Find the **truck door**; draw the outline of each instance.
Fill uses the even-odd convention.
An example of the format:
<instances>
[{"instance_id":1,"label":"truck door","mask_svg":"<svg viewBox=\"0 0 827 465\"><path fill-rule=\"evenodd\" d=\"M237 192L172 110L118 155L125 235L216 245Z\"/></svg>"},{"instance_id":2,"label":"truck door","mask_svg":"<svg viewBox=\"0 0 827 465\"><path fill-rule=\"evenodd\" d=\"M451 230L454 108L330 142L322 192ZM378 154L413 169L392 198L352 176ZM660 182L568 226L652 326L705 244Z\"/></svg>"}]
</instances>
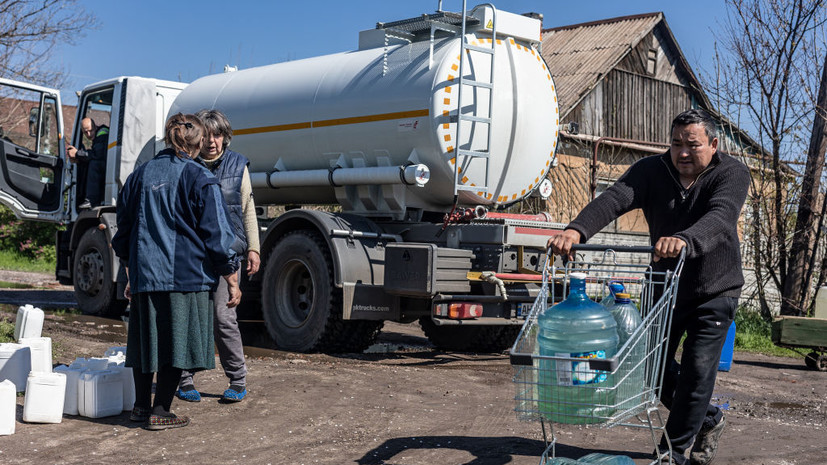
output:
<instances>
[{"instance_id":1,"label":"truck door","mask_svg":"<svg viewBox=\"0 0 827 465\"><path fill-rule=\"evenodd\" d=\"M58 222L64 220L67 215L64 192L65 188L64 182L68 177L63 157L65 151L63 117L59 93L57 90L0 78L0 201L13 210L18 217Z\"/></svg>"}]
</instances>

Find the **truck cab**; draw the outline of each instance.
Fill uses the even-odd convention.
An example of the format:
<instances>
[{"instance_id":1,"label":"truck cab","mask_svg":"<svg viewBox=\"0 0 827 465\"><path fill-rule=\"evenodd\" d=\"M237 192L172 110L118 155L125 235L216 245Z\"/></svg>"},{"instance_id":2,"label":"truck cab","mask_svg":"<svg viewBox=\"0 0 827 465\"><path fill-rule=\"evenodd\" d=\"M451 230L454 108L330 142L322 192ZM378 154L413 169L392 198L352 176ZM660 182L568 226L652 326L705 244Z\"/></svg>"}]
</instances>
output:
<instances>
[{"instance_id":1,"label":"truck cab","mask_svg":"<svg viewBox=\"0 0 827 465\"><path fill-rule=\"evenodd\" d=\"M56 276L61 283L73 285L80 310L88 314L114 314L123 310L126 304L118 285L119 264L110 251L109 242L115 231L115 206L118 193L125 180L135 167L152 158L163 145L163 126L173 100L187 84L139 77L120 77L88 85L79 95L77 107L62 105L59 90L0 78L0 108L4 109L0 118L0 171L0 201L22 219L59 223L67 227L57 235L56 247L57 257ZM108 127L102 204L86 211L79 208L86 195L86 165L69 161L66 151L67 146L90 148L92 142L81 132L81 120L91 118L98 127Z\"/></svg>"}]
</instances>

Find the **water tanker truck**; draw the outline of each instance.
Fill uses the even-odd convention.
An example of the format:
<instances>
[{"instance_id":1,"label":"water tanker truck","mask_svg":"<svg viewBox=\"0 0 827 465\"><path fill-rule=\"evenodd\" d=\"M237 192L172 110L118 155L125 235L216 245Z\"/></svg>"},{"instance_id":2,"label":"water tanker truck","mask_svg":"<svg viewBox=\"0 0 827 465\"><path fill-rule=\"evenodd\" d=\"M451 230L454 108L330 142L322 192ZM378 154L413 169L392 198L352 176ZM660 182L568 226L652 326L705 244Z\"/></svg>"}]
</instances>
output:
<instances>
[{"instance_id":1,"label":"water tanker truck","mask_svg":"<svg viewBox=\"0 0 827 465\"><path fill-rule=\"evenodd\" d=\"M31 103L20 112L29 145L3 140L3 176L0 199L20 217L66 223L57 240L59 280L73 284L80 308L87 313L117 312L126 306L121 293L126 278L107 244L115 231L115 203L118 190L133 168L151 157L162 147L163 123L169 114L215 108L227 114L233 126L232 148L250 158L249 170L257 207L284 206L286 211L274 218L262 218L262 272L244 281L240 319L263 321L274 342L283 350L361 351L374 341L384 321L419 322L434 345L448 349L498 351L510 346L537 291L536 281L548 237L561 228L546 215L511 215L494 212L549 187L544 179L554 160L558 121L556 95L551 75L538 50L542 24L535 18L497 10L488 4L460 13L439 12L382 24L359 34L359 50L207 76L188 84L125 76L88 86L79 97L73 145L81 145L80 119L88 116L109 127L104 205L82 211L77 208L84 192L78 167L65 161L59 94L54 90L0 80L6 98Z\"/></svg>"}]
</instances>

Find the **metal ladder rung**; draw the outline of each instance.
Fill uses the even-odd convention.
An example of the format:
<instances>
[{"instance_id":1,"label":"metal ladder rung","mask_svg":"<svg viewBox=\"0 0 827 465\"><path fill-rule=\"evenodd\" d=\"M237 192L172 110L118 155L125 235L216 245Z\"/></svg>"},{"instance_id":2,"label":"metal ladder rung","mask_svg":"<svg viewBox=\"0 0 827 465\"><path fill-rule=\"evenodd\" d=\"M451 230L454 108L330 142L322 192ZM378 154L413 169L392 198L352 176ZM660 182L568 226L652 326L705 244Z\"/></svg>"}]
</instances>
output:
<instances>
[{"instance_id":1,"label":"metal ladder rung","mask_svg":"<svg viewBox=\"0 0 827 465\"><path fill-rule=\"evenodd\" d=\"M467 50L483 53L489 54L493 54L494 53L493 48L489 47L482 47L469 44L466 44L464 48Z\"/></svg>"},{"instance_id":2,"label":"metal ladder rung","mask_svg":"<svg viewBox=\"0 0 827 465\"><path fill-rule=\"evenodd\" d=\"M481 117L466 115L464 115L458 118L452 118L452 122L455 122L459 120L477 122L487 124L491 124L492 119L488 117Z\"/></svg>"},{"instance_id":3,"label":"metal ladder rung","mask_svg":"<svg viewBox=\"0 0 827 465\"><path fill-rule=\"evenodd\" d=\"M489 153L485 152L469 150L463 150L461 149L456 151L458 156L463 156L477 158L489 158Z\"/></svg>"},{"instance_id":4,"label":"metal ladder rung","mask_svg":"<svg viewBox=\"0 0 827 465\"><path fill-rule=\"evenodd\" d=\"M456 187L458 191L484 192L487 193L488 191L488 187L486 186L480 186L460 185L456 186Z\"/></svg>"},{"instance_id":5,"label":"metal ladder rung","mask_svg":"<svg viewBox=\"0 0 827 465\"><path fill-rule=\"evenodd\" d=\"M465 79L463 79L463 83L461 84L476 87L480 87L484 88L491 89L493 88L493 84L484 82L482 81L477 81Z\"/></svg>"}]
</instances>

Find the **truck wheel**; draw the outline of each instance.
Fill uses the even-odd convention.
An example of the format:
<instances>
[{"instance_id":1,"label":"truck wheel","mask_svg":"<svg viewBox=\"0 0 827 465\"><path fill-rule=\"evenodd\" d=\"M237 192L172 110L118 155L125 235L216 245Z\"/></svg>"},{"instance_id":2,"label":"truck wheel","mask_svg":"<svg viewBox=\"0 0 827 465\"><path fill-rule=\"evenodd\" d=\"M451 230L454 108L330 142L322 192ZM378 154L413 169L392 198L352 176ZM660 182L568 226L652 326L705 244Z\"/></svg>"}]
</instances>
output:
<instances>
[{"instance_id":1,"label":"truck wheel","mask_svg":"<svg viewBox=\"0 0 827 465\"><path fill-rule=\"evenodd\" d=\"M466 352L480 352L497 353L502 352L510 348L518 336L521 326L516 325L508 326L464 326L460 325L442 326L437 326L429 316L419 318L420 325L430 342L439 349Z\"/></svg>"},{"instance_id":2,"label":"truck wheel","mask_svg":"<svg viewBox=\"0 0 827 465\"><path fill-rule=\"evenodd\" d=\"M262 312L269 335L280 349L302 352L314 351L333 352L361 352L374 342L383 325L383 321L343 320L341 296L334 285L332 259L326 243L315 233L303 230L291 232L279 239L272 252L267 259L262 285Z\"/></svg>"},{"instance_id":3,"label":"truck wheel","mask_svg":"<svg viewBox=\"0 0 827 465\"><path fill-rule=\"evenodd\" d=\"M73 280L75 297L82 313L92 315L118 316L122 314L128 302L116 299L117 284L112 279L111 254L106 234L102 231L95 228L87 230L82 236L74 255Z\"/></svg>"}]
</instances>

